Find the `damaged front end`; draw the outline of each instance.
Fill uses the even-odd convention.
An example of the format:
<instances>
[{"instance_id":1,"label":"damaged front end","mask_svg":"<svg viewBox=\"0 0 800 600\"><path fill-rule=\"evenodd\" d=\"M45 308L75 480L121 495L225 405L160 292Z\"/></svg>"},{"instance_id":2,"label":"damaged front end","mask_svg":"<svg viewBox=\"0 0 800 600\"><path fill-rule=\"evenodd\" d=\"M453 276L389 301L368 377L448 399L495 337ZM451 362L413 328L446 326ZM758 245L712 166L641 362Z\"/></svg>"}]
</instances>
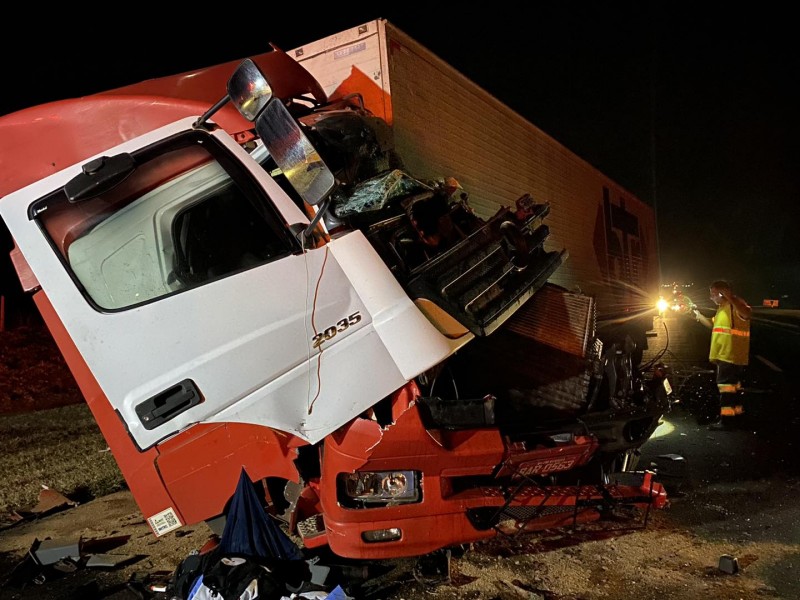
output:
<instances>
[{"instance_id":1,"label":"damaged front end","mask_svg":"<svg viewBox=\"0 0 800 600\"><path fill-rule=\"evenodd\" d=\"M393 151L388 129L355 101L345 99L334 106L304 108L289 99L286 109L313 146L311 155L330 169L335 184L317 209L312 224L323 220L330 239L361 232L411 300L445 338L453 341L452 354L302 452L297 462L301 480L272 495L285 519L309 548L325 545L342 557L376 559L423 555L445 547L490 538L499 532L536 530L595 520L619 504L658 509L666 505L665 489L648 472L630 473L637 450L650 437L669 404L659 384L644 381L634 364L635 345L627 339L604 344L597 335L595 298L551 285L548 280L567 258L567 250L547 250L549 205L524 194L485 220L474 214L467 195L454 179L421 180L408 173ZM277 159L265 167L299 203L305 198ZM258 130L271 153L268 126Z\"/></svg>"},{"instance_id":2,"label":"damaged front end","mask_svg":"<svg viewBox=\"0 0 800 600\"><path fill-rule=\"evenodd\" d=\"M308 548L326 544L341 557L373 559L423 555L448 546L487 539L501 533L539 530L595 521L618 505L661 508L666 505L666 492L649 471L575 480L575 473L584 470L589 473L602 445L592 432L575 424L571 426L531 427L526 433L510 433L508 427L477 421L493 419L489 399L464 403L465 407L483 404L472 419L462 417L458 426L432 422L430 401L415 384L410 384L368 414L327 437L321 450L321 472L316 486L319 512L303 517L296 529Z\"/></svg>"},{"instance_id":3,"label":"damaged front end","mask_svg":"<svg viewBox=\"0 0 800 600\"><path fill-rule=\"evenodd\" d=\"M443 177L436 180L420 180L404 170L401 158L395 154L385 123L373 117L357 104L344 104L350 109L322 110L299 120L337 177L339 184L331 194L331 209L326 215L326 223L333 236L357 229L362 231L385 263L410 296L440 330L455 337L468 331L477 336L487 336L493 332L546 282L568 257L567 250L545 250L550 228L543 222L550 211L550 204L536 202L530 194L524 194L486 220L473 213L467 194L454 177Z\"/></svg>"},{"instance_id":4,"label":"damaged front end","mask_svg":"<svg viewBox=\"0 0 800 600\"><path fill-rule=\"evenodd\" d=\"M593 300L547 285L493 335L473 341L454 356L326 438L319 451L320 473L314 484L318 507L300 519L298 530L307 546L328 544L335 553L350 558L389 558L427 554L443 547L491 538L496 534L547 529L597 520L621 504L647 510L666 506L666 492L650 472L632 472L632 458L656 428L669 403L657 382L645 382L634 373L623 350L614 345L603 352L602 345L593 335Z\"/></svg>"}]
</instances>

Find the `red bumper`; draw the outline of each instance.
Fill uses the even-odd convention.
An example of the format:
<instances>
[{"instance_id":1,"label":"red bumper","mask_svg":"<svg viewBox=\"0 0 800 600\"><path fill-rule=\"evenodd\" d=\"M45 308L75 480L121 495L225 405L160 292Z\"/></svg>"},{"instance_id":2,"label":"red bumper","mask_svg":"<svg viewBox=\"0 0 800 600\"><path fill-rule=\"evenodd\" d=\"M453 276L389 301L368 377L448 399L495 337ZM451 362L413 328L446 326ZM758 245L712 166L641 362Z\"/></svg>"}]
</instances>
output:
<instances>
[{"instance_id":1,"label":"red bumper","mask_svg":"<svg viewBox=\"0 0 800 600\"><path fill-rule=\"evenodd\" d=\"M383 428L374 421L360 418L326 439L323 458L320 498L324 516L324 537L333 552L346 558L382 559L426 554L443 547L471 542L493 537L503 525L532 531L599 519L603 507L616 504L661 508L667 503L664 487L652 481L651 473L642 473L635 484L622 485L544 486L538 476L569 469L587 463L598 446L594 438L576 438L570 443L544 449L518 450L492 428L461 431L427 431L423 425L415 405L410 405L396 413L394 424ZM420 476L421 501L393 506L347 508L340 503L337 494L337 475L357 471L388 471L415 470ZM399 529L399 539L379 542L366 542L364 532Z\"/></svg>"}]
</instances>

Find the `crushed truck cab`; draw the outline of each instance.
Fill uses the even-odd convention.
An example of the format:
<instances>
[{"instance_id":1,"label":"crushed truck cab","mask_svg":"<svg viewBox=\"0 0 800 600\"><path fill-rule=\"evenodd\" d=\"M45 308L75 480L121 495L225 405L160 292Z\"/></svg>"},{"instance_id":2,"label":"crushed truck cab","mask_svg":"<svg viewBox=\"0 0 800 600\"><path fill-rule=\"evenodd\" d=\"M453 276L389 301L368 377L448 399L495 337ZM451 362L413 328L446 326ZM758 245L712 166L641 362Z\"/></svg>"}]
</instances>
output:
<instances>
[{"instance_id":1,"label":"crushed truck cab","mask_svg":"<svg viewBox=\"0 0 800 600\"><path fill-rule=\"evenodd\" d=\"M191 103L178 75L85 99L86 115L74 110L75 100L0 118L0 127L28 122L35 133L42 110L63 115L64 134L82 129L82 137L60 140L55 151L74 158L72 164L40 178L41 166L23 167L0 201L0 213L16 243L12 256L23 286L30 292L67 361L141 509L157 536L191 523L222 519L243 466L253 482L260 482L265 507L311 548L324 545L345 558L386 558L417 555L490 537L505 529L532 530L596 519L615 504L664 507L667 495L649 472L632 471L635 456L669 406L662 378L645 379L632 360L637 348L632 339L604 340L597 334L597 298L549 282L569 257L566 248L549 249L551 206L520 189L492 214L479 217L455 172L428 179L412 172L394 146L391 125L368 110L361 93L329 97L319 82L289 55L275 47L267 54L198 73ZM118 127L107 127L115 105L120 110ZM160 122L159 102L166 117L186 112L174 122ZM117 139L126 127L137 134ZM93 106L104 118L92 120Z\"/></svg>"}]
</instances>

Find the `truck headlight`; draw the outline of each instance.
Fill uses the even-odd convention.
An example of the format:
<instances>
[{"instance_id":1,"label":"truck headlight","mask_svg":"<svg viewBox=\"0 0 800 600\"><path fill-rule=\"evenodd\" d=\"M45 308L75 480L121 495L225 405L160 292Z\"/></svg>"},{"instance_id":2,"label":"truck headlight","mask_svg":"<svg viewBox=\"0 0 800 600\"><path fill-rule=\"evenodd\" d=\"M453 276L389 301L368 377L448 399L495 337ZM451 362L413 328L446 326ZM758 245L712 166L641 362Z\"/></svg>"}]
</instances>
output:
<instances>
[{"instance_id":1,"label":"truck headlight","mask_svg":"<svg viewBox=\"0 0 800 600\"><path fill-rule=\"evenodd\" d=\"M365 472L341 473L338 477L339 502L343 505L349 507L356 507L367 505L389 506L398 504L419 502L421 498L418 474L414 471L383 471Z\"/></svg>"}]
</instances>

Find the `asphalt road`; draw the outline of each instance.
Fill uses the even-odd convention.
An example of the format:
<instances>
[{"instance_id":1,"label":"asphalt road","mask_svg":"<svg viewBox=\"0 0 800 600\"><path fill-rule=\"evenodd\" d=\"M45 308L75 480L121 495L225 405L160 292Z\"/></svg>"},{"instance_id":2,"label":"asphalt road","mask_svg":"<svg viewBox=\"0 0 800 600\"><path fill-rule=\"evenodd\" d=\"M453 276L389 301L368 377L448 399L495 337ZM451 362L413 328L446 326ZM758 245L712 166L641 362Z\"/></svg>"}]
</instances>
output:
<instances>
[{"instance_id":1,"label":"asphalt road","mask_svg":"<svg viewBox=\"0 0 800 600\"><path fill-rule=\"evenodd\" d=\"M702 539L737 540L744 546L753 542L797 546L795 556L800 557L800 506L795 500L800 484L800 461L797 456L800 444L800 378L797 371L800 358L800 311L756 307L751 328L751 360L746 372L742 397L745 413L718 430L700 424L698 417L701 398L716 395L713 367L707 363L682 360L682 356L666 353L664 361L675 366L672 382L675 388L672 409L654 435L641 449L639 468L654 468L669 492L674 512L670 517L677 523L681 523ZM795 558L775 566L771 575L768 597L800 598L800 579ZM705 336L697 337L692 320L674 318L669 320L675 339L684 340L692 336L695 346L684 345L687 354L702 355L708 347L695 347Z\"/></svg>"},{"instance_id":2,"label":"asphalt road","mask_svg":"<svg viewBox=\"0 0 800 600\"><path fill-rule=\"evenodd\" d=\"M688 487L707 486L722 483L751 482L773 477L791 480L800 476L800 462L797 458L800 435L800 378L796 377L800 357L800 310L754 308L751 332L751 361L746 370L743 395L744 415L735 418L722 430L712 430L699 424L697 417L702 397L716 396L712 366L708 364L685 365L680 362L680 356L676 357L678 366L672 380L675 390L673 407L654 437L643 446L641 466L659 463L664 471L674 471L674 480ZM670 323L679 338L681 329L696 326L690 320L675 318ZM677 464L661 457L665 455L683 456L683 462ZM796 540L800 541L800 531L795 524L787 524L797 532Z\"/></svg>"},{"instance_id":3,"label":"asphalt road","mask_svg":"<svg viewBox=\"0 0 800 600\"><path fill-rule=\"evenodd\" d=\"M644 459L650 459L665 454L685 455L692 468L686 474L706 483L751 480L778 474L793 477L800 475L800 462L797 458L800 421L800 382L796 371L800 363L800 310L759 308L754 309L751 331L751 361L745 372L743 402L745 414L732 420L723 431L714 431L701 426L697 419L701 398L716 398L713 365L695 362L683 363L680 356L672 356L675 373L671 377L675 389L673 409L655 435L642 449ZM697 325L689 319L673 318L668 323L677 338L681 337L681 331ZM712 442L695 448L687 447L687 439L695 432L703 432L700 437ZM695 349L695 356L704 352L705 348ZM705 340L709 337L695 338Z\"/></svg>"}]
</instances>

